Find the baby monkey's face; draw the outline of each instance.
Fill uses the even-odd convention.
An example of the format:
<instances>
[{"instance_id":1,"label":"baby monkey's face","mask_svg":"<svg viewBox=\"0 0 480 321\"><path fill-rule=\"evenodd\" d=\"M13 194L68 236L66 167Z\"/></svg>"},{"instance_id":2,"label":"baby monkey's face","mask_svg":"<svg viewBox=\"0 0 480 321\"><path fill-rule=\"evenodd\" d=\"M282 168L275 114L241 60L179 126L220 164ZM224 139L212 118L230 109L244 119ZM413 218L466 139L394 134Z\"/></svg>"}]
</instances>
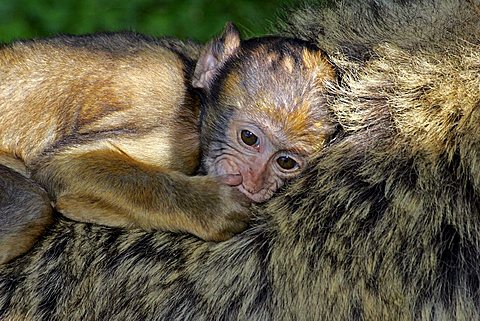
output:
<instances>
[{"instance_id":1,"label":"baby monkey's face","mask_svg":"<svg viewBox=\"0 0 480 321\"><path fill-rule=\"evenodd\" d=\"M280 38L261 38L255 40L243 42L236 56L229 61L217 79L217 93L211 103L213 105L211 111L220 114L223 124L213 137L204 161L209 174L223 177L225 183L236 187L254 202L265 202L288 180L300 174L307 164L312 153L317 149L323 147L332 129L323 94L324 82L333 78L333 69L319 50L307 46L302 42Z\"/></svg>"},{"instance_id":2,"label":"baby monkey's face","mask_svg":"<svg viewBox=\"0 0 480 321\"><path fill-rule=\"evenodd\" d=\"M263 202L269 199L278 188L284 185L285 181L298 175L304 168L308 160L308 151L295 148L295 144L290 144L284 140L286 138L283 130L272 131L268 126L269 120L265 119L264 123L258 123L241 114L232 119L228 127L223 140L216 144L219 148L212 148L208 155L210 161L209 174L222 177L226 184L237 187L241 192L254 202Z\"/></svg>"},{"instance_id":3,"label":"baby monkey's face","mask_svg":"<svg viewBox=\"0 0 480 321\"><path fill-rule=\"evenodd\" d=\"M196 70L194 86L204 89L206 96L204 107L204 117L202 122L203 168L209 175L218 176L224 183L235 187L255 203L265 202L288 180L299 175L306 166L313 152L323 147L333 132L334 126L326 106L324 94L325 82L334 78L333 67L319 49L303 41L279 37L265 37L241 41L235 28L229 24L221 37L213 41L199 61Z\"/></svg>"}]
</instances>

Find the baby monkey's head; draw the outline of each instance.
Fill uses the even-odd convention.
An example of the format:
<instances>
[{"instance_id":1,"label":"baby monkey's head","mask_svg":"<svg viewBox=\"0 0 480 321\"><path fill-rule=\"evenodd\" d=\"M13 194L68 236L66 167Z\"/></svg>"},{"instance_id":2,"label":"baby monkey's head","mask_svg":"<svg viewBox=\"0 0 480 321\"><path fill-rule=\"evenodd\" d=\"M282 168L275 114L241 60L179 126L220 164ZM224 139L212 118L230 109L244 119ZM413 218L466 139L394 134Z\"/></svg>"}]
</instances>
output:
<instances>
[{"instance_id":1,"label":"baby monkey's head","mask_svg":"<svg viewBox=\"0 0 480 321\"><path fill-rule=\"evenodd\" d=\"M194 73L193 86L201 90L203 98L201 133L203 158L201 167L209 175L220 176L225 183L232 186L237 186L239 190L254 202L263 202L270 198L276 190L288 180L298 175L305 167L314 151L324 146L334 132L335 126L327 109L324 94L325 82L333 80L335 76L334 69L320 50L311 44L297 39L277 37L263 37L241 41L239 32L233 24L229 23L222 34L208 44L199 59Z\"/></svg>"}]
</instances>

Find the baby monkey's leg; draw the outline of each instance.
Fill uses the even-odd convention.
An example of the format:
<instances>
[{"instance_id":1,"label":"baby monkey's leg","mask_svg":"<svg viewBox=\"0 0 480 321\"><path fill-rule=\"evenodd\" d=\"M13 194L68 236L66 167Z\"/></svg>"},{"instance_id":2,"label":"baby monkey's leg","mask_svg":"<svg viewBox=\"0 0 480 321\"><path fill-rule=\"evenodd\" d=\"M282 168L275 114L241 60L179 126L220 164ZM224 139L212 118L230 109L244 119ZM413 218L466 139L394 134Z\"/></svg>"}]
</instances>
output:
<instances>
[{"instance_id":1,"label":"baby monkey's leg","mask_svg":"<svg viewBox=\"0 0 480 321\"><path fill-rule=\"evenodd\" d=\"M53 211L48 197L46 193L41 187L21 173L23 164L13 158L8 159L8 157L0 153L0 260L0 264L7 262L20 255L28 251L43 232L47 226L51 224Z\"/></svg>"}]
</instances>

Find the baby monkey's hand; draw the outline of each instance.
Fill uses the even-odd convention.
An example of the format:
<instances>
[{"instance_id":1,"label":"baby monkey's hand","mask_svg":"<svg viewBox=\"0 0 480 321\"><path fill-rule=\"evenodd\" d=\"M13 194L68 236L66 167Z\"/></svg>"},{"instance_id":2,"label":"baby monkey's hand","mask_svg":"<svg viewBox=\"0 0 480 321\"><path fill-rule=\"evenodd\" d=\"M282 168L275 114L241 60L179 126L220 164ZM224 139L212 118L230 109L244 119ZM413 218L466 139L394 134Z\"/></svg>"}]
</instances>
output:
<instances>
[{"instance_id":1,"label":"baby monkey's hand","mask_svg":"<svg viewBox=\"0 0 480 321\"><path fill-rule=\"evenodd\" d=\"M198 223L191 232L196 235L205 240L212 241L224 241L241 232L246 228L250 219L250 212L249 208L251 203L249 199L240 192L236 187L232 187L230 182L225 181L235 179L235 178L223 176L219 177L203 176L194 178L198 181L191 186L198 186L198 191L204 202L195 216Z\"/></svg>"}]
</instances>

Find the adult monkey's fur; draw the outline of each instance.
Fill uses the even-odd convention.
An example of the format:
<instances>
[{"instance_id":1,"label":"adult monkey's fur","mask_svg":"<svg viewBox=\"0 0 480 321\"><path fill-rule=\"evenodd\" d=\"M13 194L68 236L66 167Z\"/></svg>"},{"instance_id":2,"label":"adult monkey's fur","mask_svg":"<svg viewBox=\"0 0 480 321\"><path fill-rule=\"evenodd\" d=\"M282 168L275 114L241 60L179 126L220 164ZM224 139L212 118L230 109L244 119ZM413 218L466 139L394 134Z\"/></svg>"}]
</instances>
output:
<instances>
[{"instance_id":1,"label":"adult monkey's fur","mask_svg":"<svg viewBox=\"0 0 480 321\"><path fill-rule=\"evenodd\" d=\"M33 252L0 270L0 318L7 320L29 319L58 320L356 320L475 320L480 316L480 1L447 0L443 1L358 1L331 9L309 9L293 15L283 31L317 41L319 46L326 49L341 74L340 86L332 86L331 108L344 129L344 135L321 152L310 170L266 205L256 210L257 219L247 231L228 241L218 244L206 243L189 236L164 233L127 232L60 220Z\"/></svg>"}]
</instances>

